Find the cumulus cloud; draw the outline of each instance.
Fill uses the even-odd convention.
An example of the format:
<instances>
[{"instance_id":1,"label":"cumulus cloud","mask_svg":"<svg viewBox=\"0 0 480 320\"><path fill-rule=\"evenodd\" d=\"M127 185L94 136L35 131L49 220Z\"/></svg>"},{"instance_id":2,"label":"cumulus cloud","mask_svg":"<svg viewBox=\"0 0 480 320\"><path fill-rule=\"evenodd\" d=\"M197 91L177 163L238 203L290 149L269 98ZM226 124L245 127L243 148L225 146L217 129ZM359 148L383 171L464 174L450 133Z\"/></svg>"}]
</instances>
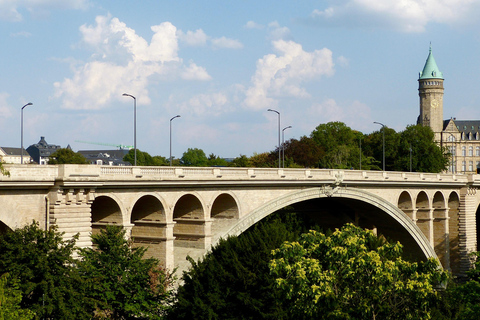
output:
<instances>
[{"instance_id":1,"label":"cumulus cloud","mask_svg":"<svg viewBox=\"0 0 480 320\"><path fill-rule=\"evenodd\" d=\"M235 49L239 49L243 48L243 44L239 41L237 40L231 39L224 37L220 37L222 38L216 38L211 40L214 48L224 48Z\"/></svg>"},{"instance_id":2,"label":"cumulus cloud","mask_svg":"<svg viewBox=\"0 0 480 320\"><path fill-rule=\"evenodd\" d=\"M372 28L377 26L388 27L403 32L424 32L426 25L430 22L443 23L452 23L463 22L468 18L472 18L472 12L474 8L479 9L480 5L476 0L386 0L379 1L374 0L346 0L342 1L332 1L334 4L323 10L314 10L311 16L311 20L315 23L322 25L333 25L347 27L359 27Z\"/></svg>"},{"instance_id":3,"label":"cumulus cloud","mask_svg":"<svg viewBox=\"0 0 480 320\"><path fill-rule=\"evenodd\" d=\"M96 24L92 26L82 25L80 29L83 44L94 51L90 62L73 65L73 77L54 83L55 91L55 98L62 98L62 107L69 109L100 109L111 101L120 99L123 92L127 92L137 97L140 104L147 104L151 102L148 93L149 78L154 75L172 78L179 78L187 80L207 80L211 78L205 69L191 62L186 66L178 55L178 40L176 27L168 21L151 27L153 34L150 43L118 19L107 16L98 16L95 20Z\"/></svg>"},{"instance_id":4,"label":"cumulus cloud","mask_svg":"<svg viewBox=\"0 0 480 320\"><path fill-rule=\"evenodd\" d=\"M326 48L309 52L304 51L301 45L292 41L277 40L272 42L274 48L279 54L269 54L258 60L256 66L256 71L251 80L252 84L246 91L246 97L244 104L249 108L257 110L276 106L280 97L289 97L302 98L309 97L308 93L301 85L305 82L321 76L330 76L334 74L334 64L332 58L332 52Z\"/></svg>"},{"instance_id":5,"label":"cumulus cloud","mask_svg":"<svg viewBox=\"0 0 480 320\"><path fill-rule=\"evenodd\" d=\"M245 24L244 28L249 29L263 29L264 27L264 26L253 21L249 21Z\"/></svg>"},{"instance_id":6,"label":"cumulus cloud","mask_svg":"<svg viewBox=\"0 0 480 320\"><path fill-rule=\"evenodd\" d=\"M191 46L204 46L206 45L209 38L204 32L202 29L198 29L195 31L187 31L186 33L180 30L177 31L177 33L179 40L183 41L186 45Z\"/></svg>"},{"instance_id":7,"label":"cumulus cloud","mask_svg":"<svg viewBox=\"0 0 480 320\"><path fill-rule=\"evenodd\" d=\"M320 123L326 123L332 121L341 121L358 130L363 130L370 129L372 123L371 110L367 105L358 101L355 101L349 105L342 106L337 104L337 102L333 99L328 99L323 102L313 104L307 111L308 119L314 119L318 124L318 119L321 119ZM313 125L317 125L314 122Z\"/></svg>"},{"instance_id":8,"label":"cumulus cloud","mask_svg":"<svg viewBox=\"0 0 480 320\"><path fill-rule=\"evenodd\" d=\"M40 12L42 13L46 10L61 9L86 9L89 5L89 0L68 0L70 1L61 0L0 0L0 20L10 21L15 22L22 21L23 17L19 10L20 9L26 9L33 14Z\"/></svg>"},{"instance_id":9,"label":"cumulus cloud","mask_svg":"<svg viewBox=\"0 0 480 320\"><path fill-rule=\"evenodd\" d=\"M270 40L278 40L282 39L284 40L288 39L292 39L291 33L288 27L281 27L277 21L274 21L268 24L268 31L269 35L268 36Z\"/></svg>"},{"instance_id":10,"label":"cumulus cloud","mask_svg":"<svg viewBox=\"0 0 480 320\"><path fill-rule=\"evenodd\" d=\"M243 48L243 44L238 40L228 38L224 36L217 38L213 38L205 34L202 29L198 29L195 31L191 31L183 32L182 30L178 30L177 33L178 39L183 43L188 46L205 46L209 44L215 49L222 48L235 49L239 49Z\"/></svg>"},{"instance_id":11,"label":"cumulus cloud","mask_svg":"<svg viewBox=\"0 0 480 320\"><path fill-rule=\"evenodd\" d=\"M12 116L12 112L10 107L7 102L9 95L8 93L3 92L1 93L0 94L0 119L6 119L11 117Z\"/></svg>"},{"instance_id":12,"label":"cumulus cloud","mask_svg":"<svg viewBox=\"0 0 480 320\"><path fill-rule=\"evenodd\" d=\"M169 107L181 113L193 114L198 116L209 115L217 116L230 110L228 97L224 93L220 93L203 94L199 94L192 97L186 101L182 102L175 101L176 98L171 96L169 103Z\"/></svg>"}]
</instances>

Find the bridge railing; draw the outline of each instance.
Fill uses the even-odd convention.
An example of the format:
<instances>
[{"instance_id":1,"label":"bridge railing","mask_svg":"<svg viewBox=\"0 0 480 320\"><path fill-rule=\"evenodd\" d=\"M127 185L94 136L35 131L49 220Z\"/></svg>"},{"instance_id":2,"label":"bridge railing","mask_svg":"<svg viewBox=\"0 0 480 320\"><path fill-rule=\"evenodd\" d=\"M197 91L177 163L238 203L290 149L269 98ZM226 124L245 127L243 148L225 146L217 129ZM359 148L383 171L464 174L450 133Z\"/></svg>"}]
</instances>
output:
<instances>
[{"instance_id":1,"label":"bridge railing","mask_svg":"<svg viewBox=\"0 0 480 320\"><path fill-rule=\"evenodd\" d=\"M252 168L214 167L143 167L121 166L75 165L3 165L10 172L10 176L0 175L0 181L53 181L57 179L68 180L129 180L215 180L219 179L236 180L318 180L327 181L344 180L361 182L362 181L385 181L398 182L403 181L446 182L475 181L480 180L480 175L463 175L428 173L394 172L329 169L304 169Z\"/></svg>"}]
</instances>

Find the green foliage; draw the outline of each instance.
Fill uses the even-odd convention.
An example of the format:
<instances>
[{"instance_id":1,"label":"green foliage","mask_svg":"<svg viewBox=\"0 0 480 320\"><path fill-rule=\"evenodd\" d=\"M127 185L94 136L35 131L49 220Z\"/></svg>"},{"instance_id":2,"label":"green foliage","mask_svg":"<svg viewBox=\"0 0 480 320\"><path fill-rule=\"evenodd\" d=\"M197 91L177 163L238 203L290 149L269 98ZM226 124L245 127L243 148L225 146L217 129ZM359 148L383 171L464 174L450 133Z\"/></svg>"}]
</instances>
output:
<instances>
[{"instance_id":1,"label":"green foliage","mask_svg":"<svg viewBox=\"0 0 480 320\"><path fill-rule=\"evenodd\" d=\"M285 157L293 159L294 163L306 168L308 167L313 168L318 167L319 161L323 157L325 153L323 147L315 142L313 139L305 136L302 136L299 140L293 139L285 142Z\"/></svg>"},{"instance_id":2,"label":"green foliage","mask_svg":"<svg viewBox=\"0 0 480 320\"><path fill-rule=\"evenodd\" d=\"M4 163L0 161L0 172L1 174L6 176L10 176L10 172L4 168L3 164Z\"/></svg>"},{"instance_id":3,"label":"green foliage","mask_svg":"<svg viewBox=\"0 0 480 320\"><path fill-rule=\"evenodd\" d=\"M245 155L240 155L240 156L235 158L232 162L232 166L237 167L249 167L249 158Z\"/></svg>"},{"instance_id":4,"label":"green foliage","mask_svg":"<svg viewBox=\"0 0 480 320\"><path fill-rule=\"evenodd\" d=\"M396 169L395 165L398 155L398 148L400 140L400 136L394 129L386 127L382 128L378 131L376 131L366 136L362 145L362 149L367 157L372 157L377 160L380 171L383 167L383 135L385 131L385 171L393 171Z\"/></svg>"},{"instance_id":5,"label":"green foliage","mask_svg":"<svg viewBox=\"0 0 480 320\"><path fill-rule=\"evenodd\" d=\"M20 305L22 298L22 293L19 288L19 284L17 279L11 279L8 274L3 274L0 278L0 320L29 320L34 318L33 312L27 309L22 309Z\"/></svg>"},{"instance_id":6,"label":"green foliage","mask_svg":"<svg viewBox=\"0 0 480 320\"><path fill-rule=\"evenodd\" d=\"M400 142L398 148L398 154L395 169L398 171L410 171L410 147L412 151L412 171L419 172L441 172L447 169L449 161L447 152L440 147L434 140L434 134L430 127L418 125L409 125L404 131L400 133Z\"/></svg>"},{"instance_id":7,"label":"green foliage","mask_svg":"<svg viewBox=\"0 0 480 320\"><path fill-rule=\"evenodd\" d=\"M165 157L160 156L156 156L152 157L149 153L145 152L143 152L137 149L137 166L165 166L169 164L169 163ZM134 165L135 161L135 151L134 149L130 149L128 153L124 156L123 161L129 162L130 164Z\"/></svg>"},{"instance_id":8,"label":"green foliage","mask_svg":"<svg viewBox=\"0 0 480 320\"><path fill-rule=\"evenodd\" d=\"M258 168L263 167L278 167L278 150L277 148L277 153L271 153L267 152L261 153L254 153L252 157L249 158L249 166Z\"/></svg>"},{"instance_id":9,"label":"green foliage","mask_svg":"<svg viewBox=\"0 0 480 320\"><path fill-rule=\"evenodd\" d=\"M57 150L52 154L50 155L49 159L48 164L87 164L87 161L84 156L71 150L72 149L62 148Z\"/></svg>"},{"instance_id":10,"label":"green foliage","mask_svg":"<svg viewBox=\"0 0 480 320\"><path fill-rule=\"evenodd\" d=\"M184 152L182 157L180 161L182 166L207 166L208 162L208 160L203 150L196 148L188 148L186 152Z\"/></svg>"},{"instance_id":11,"label":"green foliage","mask_svg":"<svg viewBox=\"0 0 480 320\"><path fill-rule=\"evenodd\" d=\"M21 304L22 308L29 309L36 314L38 318L73 319L79 319L88 318L82 306L82 295L77 291L81 286L81 282L73 266L72 254L77 236L68 241L63 241L62 234L53 229L45 231L40 229L38 223L33 223L15 231L8 231L0 236L0 274L8 273L13 279L19 279L18 287L23 293Z\"/></svg>"},{"instance_id":12,"label":"green foliage","mask_svg":"<svg viewBox=\"0 0 480 320\"><path fill-rule=\"evenodd\" d=\"M271 272L276 278L276 284L284 299L284 307L288 312L290 319L312 319L316 318L337 319L430 319L430 305L436 298L435 284L446 279L446 273L440 270L435 260L429 260L423 263L411 263L401 259L402 247L399 243L379 243L377 237L370 231L365 230L348 223L340 230L336 230L330 237L315 231L303 234L299 242L287 242L274 252L274 258L270 263Z\"/></svg>"},{"instance_id":13,"label":"green foliage","mask_svg":"<svg viewBox=\"0 0 480 320\"><path fill-rule=\"evenodd\" d=\"M358 133L353 130L341 122L330 122L326 124L320 124L311 134L311 138L325 151L324 156L319 160L319 168L339 168L343 169L358 168L360 163L360 159L359 138Z\"/></svg>"},{"instance_id":14,"label":"green foliage","mask_svg":"<svg viewBox=\"0 0 480 320\"><path fill-rule=\"evenodd\" d=\"M146 249L145 247L132 248L125 238L125 230L118 226L109 226L98 234L92 236L92 241L95 247L80 249L80 254L82 258L78 263L78 268L86 283L86 290L84 294L89 298L96 302L96 314L109 318L116 319L160 319L172 294L170 286L173 280L168 272L160 268L158 260L153 258L143 259Z\"/></svg>"},{"instance_id":15,"label":"green foliage","mask_svg":"<svg viewBox=\"0 0 480 320\"><path fill-rule=\"evenodd\" d=\"M269 275L268 262L271 256L271 251L281 245L284 241L297 239L301 231L306 229L303 222L298 220L295 215L286 212L280 216L274 215L266 218L238 237L230 237L226 240L223 240L206 255L203 260L196 263L191 258L192 268L183 275L184 285L178 288L177 301L167 318L172 319L285 319L285 311L279 302L282 301L274 289L274 278Z\"/></svg>"},{"instance_id":16,"label":"green foliage","mask_svg":"<svg viewBox=\"0 0 480 320\"><path fill-rule=\"evenodd\" d=\"M208 166L220 166L225 167L229 165L227 161L224 159L217 156L212 153L212 154L209 155L208 160Z\"/></svg>"}]
</instances>

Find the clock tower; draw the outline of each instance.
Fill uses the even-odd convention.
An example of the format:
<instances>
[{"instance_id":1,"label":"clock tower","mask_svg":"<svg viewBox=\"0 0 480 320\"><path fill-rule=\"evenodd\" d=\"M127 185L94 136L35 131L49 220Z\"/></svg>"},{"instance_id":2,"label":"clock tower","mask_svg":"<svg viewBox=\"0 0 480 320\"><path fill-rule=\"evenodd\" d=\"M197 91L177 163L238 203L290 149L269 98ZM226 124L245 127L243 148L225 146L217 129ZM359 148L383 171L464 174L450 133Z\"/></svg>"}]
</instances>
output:
<instances>
[{"instance_id":1,"label":"clock tower","mask_svg":"<svg viewBox=\"0 0 480 320\"><path fill-rule=\"evenodd\" d=\"M442 72L440 72L433 56L431 45L430 47L429 54L422 72L420 72L418 82L419 82L420 114L416 123L425 126L429 126L435 134L436 141L440 139L440 135L443 130L443 94L444 90L443 83L444 81Z\"/></svg>"}]
</instances>

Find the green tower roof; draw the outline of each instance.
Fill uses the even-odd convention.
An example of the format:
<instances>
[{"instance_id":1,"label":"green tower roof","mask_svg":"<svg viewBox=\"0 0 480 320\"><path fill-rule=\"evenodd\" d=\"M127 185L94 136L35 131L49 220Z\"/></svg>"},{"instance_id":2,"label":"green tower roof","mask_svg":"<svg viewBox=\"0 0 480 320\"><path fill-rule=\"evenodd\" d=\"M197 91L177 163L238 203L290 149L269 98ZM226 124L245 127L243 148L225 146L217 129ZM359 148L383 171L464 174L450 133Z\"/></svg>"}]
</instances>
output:
<instances>
[{"instance_id":1,"label":"green tower roof","mask_svg":"<svg viewBox=\"0 0 480 320\"><path fill-rule=\"evenodd\" d=\"M423 69L424 70L419 73L419 80L424 79L442 79L443 81L443 73L439 71L438 67L433 56L431 47L430 45L429 53L425 65Z\"/></svg>"}]
</instances>

